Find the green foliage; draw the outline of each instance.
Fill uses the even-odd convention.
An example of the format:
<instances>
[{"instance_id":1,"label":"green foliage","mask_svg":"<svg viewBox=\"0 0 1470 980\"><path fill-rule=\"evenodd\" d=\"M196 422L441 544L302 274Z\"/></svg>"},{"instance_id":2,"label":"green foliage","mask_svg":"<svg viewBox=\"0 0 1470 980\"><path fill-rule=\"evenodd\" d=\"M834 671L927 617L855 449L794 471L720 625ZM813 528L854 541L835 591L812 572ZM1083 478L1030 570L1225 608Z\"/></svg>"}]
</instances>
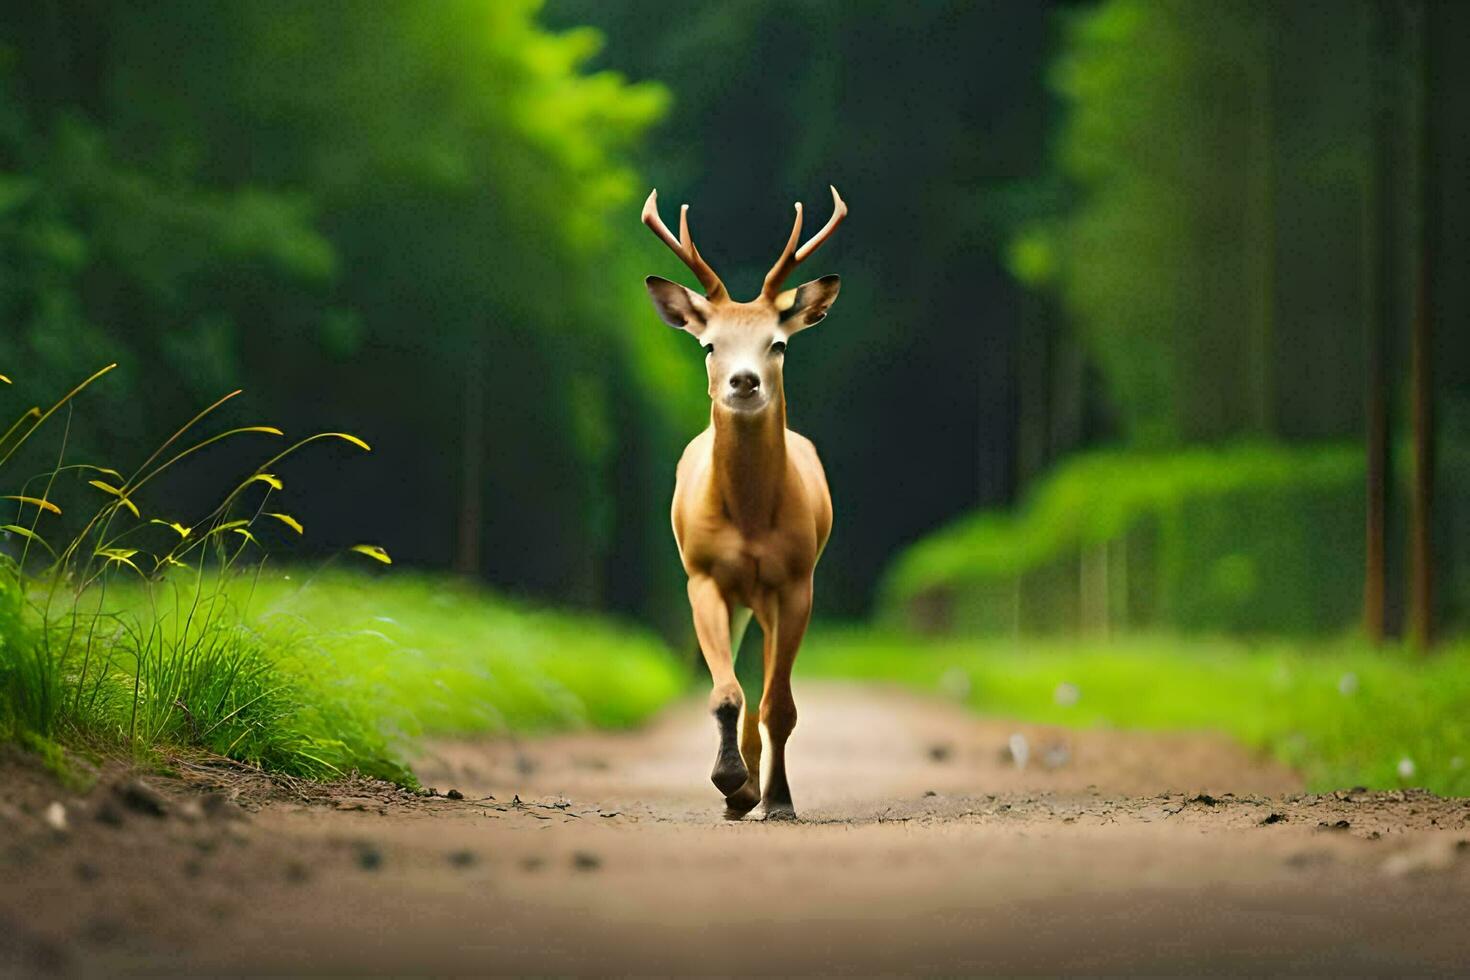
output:
<instances>
[{"instance_id":1,"label":"green foliage","mask_svg":"<svg viewBox=\"0 0 1470 980\"><path fill-rule=\"evenodd\" d=\"M1261 320L1252 300L1267 286L1249 260L1263 249L1263 229L1253 211L1260 164L1252 159L1252 127L1262 116L1266 21L1260 4L1244 3L1223 7L1171 0L1116 0L1080 14L1069 23L1066 52L1053 68L1053 82L1070 109L1058 142L1059 169L1085 189L1078 204L1054 229L1063 298L1103 371L1132 436L1146 443L1260 430L1251 388L1258 378L1249 359Z\"/></svg>"},{"instance_id":2,"label":"green foliage","mask_svg":"<svg viewBox=\"0 0 1470 980\"><path fill-rule=\"evenodd\" d=\"M315 707L299 702L228 593L226 583L249 567L268 524L303 531L292 516L264 508L285 483L270 471L299 449L327 438L369 448L350 433L320 433L296 441L249 471L213 508L188 524L144 514L134 498L160 475L212 445L246 435L283 436L273 426L235 426L201 438L191 432L237 392L215 401L162 443L128 476L107 467L68 462L66 425L52 468L29 479L12 496L18 515L2 529L13 554L0 554L0 721L7 735L26 744L55 747L58 742L80 742L146 754L168 746L201 748L274 769L322 778L354 767L379 775L408 778L406 770L388 758L383 741L368 725L299 723ZM46 410L25 411L0 441L0 468L59 412L71 422L75 400L114 367L99 370ZM159 577L172 569L194 569L192 588L166 590ZM120 576L141 582L133 608L115 607ZM339 721L337 708L327 705L325 722Z\"/></svg>"},{"instance_id":3,"label":"green foliage","mask_svg":"<svg viewBox=\"0 0 1470 980\"><path fill-rule=\"evenodd\" d=\"M643 720L684 689L685 673L653 634L597 616L541 609L507 599L453 578L406 573L374 578L338 571L310 574L299 570L264 576L253 585L255 621L277 664L320 703L340 702L352 706L402 748L419 735L525 734L575 726L624 727Z\"/></svg>"},{"instance_id":4,"label":"green foliage","mask_svg":"<svg viewBox=\"0 0 1470 980\"><path fill-rule=\"evenodd\" d=\"M886 612L925 625L989 632L1072 630L1080 626L1170 627L1194 630L1335 630L1350 624L1359 600L1362 456L1355 448L1331 446L1303 449L1246 444L1228 448L1199 448L1169 453L1110 451L1075 456L1039 483L1015 512L977 511L917 543L897 558L882 587ZM1098 607L1086 623L1080 607L1091 600Z\"/></svg>"},{"instance_id":5,"label":"green foliage","mask_svg":"<svg viewBox=\"0 0 1470 980\"><path fill-rule=\"evenodd\" d=\"M106 751L121 746L146 755L172 750L204 749L271 770L325 779L355 770L411 783L409 764L421 736L482 734L521 735L579 726L624 727L643 721L684 689L686 673L654 635L593 616L534 609L452 579L405 574L371 578L359 573L294 571L236 575L219 584L177 571L162 584L116 583L105 601L85 603L82 620L100 625L86 641L59 635L50 647L35 642L36 631L0 621L0 731L14 738L54 740ZM56 632L66 633L71 619L61 618Z\"/></svg>"},{"instance_id":6,"label":"green foliage","mask_svg":"<svg viewBox=\"0 0 1470 980\"><path fill-rule=\"evenodd\" d=\"M1366 243L1381 230L1364 220L1370 120L1364 106L1387 95L1367 88L1375 73L1366 42L1372 5L1244 2L1212 4L1180 0L1109 0L1069 15L1050 80L1065 109L1055 144L1055 174L1071 189L1069 206L1025 226L1020 239L1034 262L1012 266L1021 280L1035 284L1034 259L1044 245L1056 265L1050 283L1105 379L1109 398L1129 439L1151 445L1246 435L1340 439L1359 430L1362 352L1360 323L1377 312L1362 272Z\"/></svg>"},{"instance_id":7,"label":"green foliage","mask_svg":"<svg viewBox=\"0 0 1470 980\"><path fill-rule=\"evenodd\" d=\"M191 433L231 396L198 413L131 473L67 462L64 434L54 466L8 497L21 513L2 532L11 553L0 552L0 735L32 745L79 744L146 755L173 749L206 750L276 771L323 779L357 770L411 783L405 763L410 737L424 732L512 731L577 723L624 724L640 719L677 690L677 670L655 641L583 619L517 610L448 583L378 584L338 574L305 591L263 574L265 542L303 535L303 524L272 501L287 488L275 471L298 450L324 442L346 443L368 452L367 443L349 433L325 432L298 439L253 467L207 512L186 524L174 517L155 517L135 502L144 486L207 448L239 436L283 436L271 426L231 427L202 438ZM108 370L104 368L44 412L25 413L0 442L0 467L30 437ZM388 566L392 559L380 545L358 544L347 553Z\"/></svg>"},{"instance_id":8,"label":"green foliage","mask_svg":"<svg viewBox=\"0 0 1470 980\"><path fill-rule=\"evenodd\" d=\"M62 0L12 10L0 32L0 343L20 404L40 403L54 386L104 356L119 362L117 384L101 394L105 410L75 419L69 442L83 457L124 458L214 393L247 382L285 429L335 427L348 417L384 451L359 472L398 519L384 545L404 559L443 566L474 537L488 578L529 591L597 602L612 562L667 530L649 516L622 537L609 502L630 478L619 468L636 460L638 481L662 479L700 400L674 337L651 317L639 283L652 246L635 216L645 184L630 159L669 101L663 87L584 69L601 42L593 30L550 33L539 26L537 0L199 3L165 0L142 11ZM366 517L339 489L334 505L304 504L299 518L334 548ZM308 483L332 486L333 460L307 458L292 464ZM202 501L210 488L184 478L169 487L174 501ZM452 515L477 509L486 516L478 528ZM478 457L478 480L461 469Z\"/></svg>"},{"instance_id":9,"label":"green foliage","mask_svg":"<svg viewBox=\"0 0 1470 980\"><path fill-rule=\"evenodd\" d=\"M550 24L595 24L608 40L597 64L668 85L672 98L668 118L648 133L645 170L671 221L678 203L688 202L694 239L737 298L753 296L790 232L792 201L804 202L808 235L825 221L830 182L851 206L851 218L797 274L798 281L834 272L842 276L842 296L826 322L792 340L785 367L790 424L818 445L837 501L838 524L819 571L819 609L855 615L869 606L873 583L894 549L965 507L1006 499L1011 487L1014 351L1019 292L1000 261L1010 217L1030 192L1025 181L1044 169L1050 104L1042 72L1053 30L1051 5L982 0L853 5L849 0L754 0L677 6L593 0L548 0L544 15ZM704 381L692 340L678 335L677 388L701 395ZM691 279L667 250L652 253L629 272ZM894 468L922 475L901 485L902 506L895 506ZM666 457L653 500L665 499L673 457ZM651 567L678 560L664 543Z\"/></svg>"},{"instance_id":10,"label":"green foliage","mask_svg":"<svg viewBox=\"0 0 1470 980\"><path fill-rule=\"evenodd\" d=\"M926 691L957 695L979 712L1030 721L1085 727L1101 725L1153 730L1216 730L1232 736L1302 772L1311 790L1324 791L1361 785L1379 790L1418 785L1446 795L1470 796L1470 647L1459 643L1428 659L1400 650L1371 650L1347 643L1301 645L1278 640L1258 643L1213 639L1135 636L1113 642L933 640L852 630L814 633L803 648L801 669L807 674L904 682ZM1075 685L1080 695L1073 705L1055 697L1059 684ZM1412 773L1401 776L1402 761L1412 762Z\"/></svg>"}]
</instances>

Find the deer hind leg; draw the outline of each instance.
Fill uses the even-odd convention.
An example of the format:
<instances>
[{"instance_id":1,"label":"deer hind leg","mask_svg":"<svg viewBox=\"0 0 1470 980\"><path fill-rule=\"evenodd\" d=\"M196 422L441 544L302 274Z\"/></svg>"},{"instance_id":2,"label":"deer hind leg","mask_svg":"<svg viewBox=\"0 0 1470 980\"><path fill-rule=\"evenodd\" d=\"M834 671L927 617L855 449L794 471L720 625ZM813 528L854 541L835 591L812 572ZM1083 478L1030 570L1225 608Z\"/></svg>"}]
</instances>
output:
<instances>
[{"instance_id":1,"label":"deer hind leg","mask_svg":"<svg viewBox=\"0 0 1470 980\"><path fill-rule=\"evenodd\" d=\"M786 774L786 744L796 724L797 714L791 686L791 675L798 650L808 624L811 608L811 585L807 583L783 592L777 609L761 624L767 633L764 651L765 678L760 708L760 724L766 743L762 799L766 820L794 820L796 815Z\"/></svg>"},{"instance_id":2,"label":"deer hind leg","mask_svg":"<svg viewBox=\"0 0 1470 980\"><path fill-rule=\"evenodd\" d=\"M726 797L742 789L750 775L740 753L738 734L739 722L745 699L734 672L730 630L731 624L729 607L712 578L701 576L689 579L688 591L697 637L712 678L712 689L708 705L716 721L719 740L716 759L710 780Z\"/></svg>"}]
</instances>

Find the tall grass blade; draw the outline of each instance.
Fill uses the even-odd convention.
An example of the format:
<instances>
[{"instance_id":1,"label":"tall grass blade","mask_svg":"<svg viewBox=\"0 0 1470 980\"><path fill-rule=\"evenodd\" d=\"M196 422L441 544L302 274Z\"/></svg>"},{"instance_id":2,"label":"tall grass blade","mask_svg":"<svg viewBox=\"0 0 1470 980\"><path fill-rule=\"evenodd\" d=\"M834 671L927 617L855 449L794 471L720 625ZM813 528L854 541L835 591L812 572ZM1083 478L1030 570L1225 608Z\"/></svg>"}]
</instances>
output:
<instances>
[{"instance_id":1,"label":"tall grass blade","mask_svg":"<svg viewBox=\"0 0 1470 980\"><path fill-rule=\"evenodd\" d=\"M58 515L63 512L57 505L46 499L33 497L21 494L1 495L0 499L8 499L35 506L42 510Z\"/></svg>"},{"instance_id":2,"label":"tall grass blade","mask_svg":"<svg viewBox=\"0 0 1470 980\"><path fill-rule=\"evenodd\" d=\"M40 545L44 548L55 558L57 554L51 546L38 534L27 528L13 524L0 525L0 530L8 532Z\"/></svg>"},{"instance_id":3,"label":"tall grass blade","mask_svg":"<svg viewBox=\"0 0 1470 980\"><path fill-rule=\"evenodd\" d=\"M68 403L79 393L99 378L117 367L117 363L112 363L96 372L74 388L44 413L40 415L36 422L7 449L4 456L0 456L0 466L4 465L14 453L26 440L33 433L53 414Z\"/></svg>"},{"instance_id":4,"label":"tall grass blade","mask_svg":"<svg viewBox=\"0 0 1470 980\"><path fill-rule=\"evenodd\" d=\"M386 565L392 565L392 560L386 550L379 546L368 544L358 544L351 547L350 551L364 555L376 561Z\"/></svg>"}]
</instances>

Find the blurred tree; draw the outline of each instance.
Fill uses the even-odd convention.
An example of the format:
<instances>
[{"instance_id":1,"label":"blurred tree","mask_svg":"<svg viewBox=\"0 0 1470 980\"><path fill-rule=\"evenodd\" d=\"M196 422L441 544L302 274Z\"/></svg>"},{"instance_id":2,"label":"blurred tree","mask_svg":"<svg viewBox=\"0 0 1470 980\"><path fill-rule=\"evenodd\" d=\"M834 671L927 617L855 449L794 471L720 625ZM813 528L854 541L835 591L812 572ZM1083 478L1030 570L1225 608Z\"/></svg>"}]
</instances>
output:
<instances>
[{"instance_id":1,"label":"blurred tree","mask_svg":"<svg viewBox=\"0 0 1470 980\"><path fill-rule=\"evenodd\" d=\"M996 0L890 4L821 0L758 0L682 5L551 0L546 12L553 24L595 23L609 38L600 64L667 83L676 97L669 118L648 140L645 169L668 205L687 200L702 249L738 297L753 295L790 231L791 202L803 199L813 222L825 220L826 184L835 184L852 207L850 219L810 274L841 273L844 292L828 323L792 344L786 365L791 424L819 446L833 487L838 523L818 576L823 615L864 610L877 574L894 550L970 505L1010 503L1016 490L1020 289L1006 272L1004 250L1009 226L1040 191L1031 184L1045 169L1050 100L1042 81L1055 4ZM701 393L705 382L691 341L684 384ZM638 271L676 276L684 273L666 254Z\"/></svg>"},{"instance_id":2,"label":"blurred tree","mask_svg":"<svg viewBox=\"0 0 1470 980\"><path fill-rule=\"evenodd\" d=\"M1394 365L1407 366L1403 417L1412 424L1413 463L1403 469L1408 506L1406 620L1410 634L1423 640L1444 608L1465 609L1467 581L1461 576L1451 599L1436 594L1435 578L1467 550L1466 517L1438 514L1431 505L1436 474L1465 466L1464 426L1434 419L1441 401L1464 415L1470 335L1445 336L1430 323L1470 310L1470 291L1433 272L1465 251L1444 223L1466 213L1465 37L1470 18L1466 5L1432 0L1204 4L1182 0L1112 0L1070 15L1053 80L1066 105L1055 163L1074 203L1025 228L1011 246L1047 254L1046 279L1085 338L1132 442L1165 445L1266 435L1291 440L1368 436L1364 622L1371 637L1392 628L1395 538L1389 415L1396 414ZM1447 427L1456 446L1446 457L1434 448ZM1422 20L1436 26L1398 36Z\"/></svg>"},{"instance_id":3,"label":"blurred tree","mask_svg":"<svg viewBox=\"0 0 1470 980\"><path fill-rule=\"evenodd\" d=\"M1399 251L1394 245L1398 212L1394 180L1398 122L1402 107L1396 68L1400 30L1397 0L1373 0L1362 7L1369 40L1368 76L1372 84L1365 123L1372 144L1364 184L1364 248L1366 388L1365 471L1366 524L1363 628L1371 643L1381 643L1387 634L1387 538L1390 458L1388 421L1390 337L1394 335L1395 308L1393 287Z\"/></svg>"},{"instance_id":4,"label":"blurred tree","mask_svg":"<svg viewBox=\"0 0 1470 980\"><path fill-rule=\"evenodd\" d=\"M1414 104L1411 111L1414 161L1413 176L1416 219L1416 273L1410 349L1410 411L1413 455L1410 502L1410 598L1408 634L1411 643L1422 651L1433 644L1435 629L1435 574L1433 520L1435 469L1435 431L1432 357L1439 254L1438 159L1435 148L1435 108L1440 99L1434 68L1436 56L1437 4L1420 0L1409 7L1407 47L1412 57Z\"/></svg>"},{"instance_id":5,"label":"blurred tree","mask_svg":"<svg viewBox=\"0 0 1470 980\"><path fill-rule=\"evenodd\" d=\"M663 560L648 559L660 521L609 504L632 479L620 470L673 452L675 421L698 404L674 383L675 340L651 328L634 268L647 249L633 218L641 185L628 156L667 102L662 88L582 70L599 41L588 29L552 34L537 26L535 0L445 0L436 4L324 2L126 3L44 0L8 10L0 31L5 57L0 103L0 308L6 367L29 404L112 358L124 365L72 428L75 448L112 459L139 451L230 385L248 384L251 410L296 429L329 426L363 433L379 452L347 471L326 456L295 463L292 478L315 487L297 506L314 542L327 547L369 532L408 562L463 566L510 588L594 603L605 596L611 566L648 587L615 597L632 608L656 598Z\"/></svg>"}]
</instances>

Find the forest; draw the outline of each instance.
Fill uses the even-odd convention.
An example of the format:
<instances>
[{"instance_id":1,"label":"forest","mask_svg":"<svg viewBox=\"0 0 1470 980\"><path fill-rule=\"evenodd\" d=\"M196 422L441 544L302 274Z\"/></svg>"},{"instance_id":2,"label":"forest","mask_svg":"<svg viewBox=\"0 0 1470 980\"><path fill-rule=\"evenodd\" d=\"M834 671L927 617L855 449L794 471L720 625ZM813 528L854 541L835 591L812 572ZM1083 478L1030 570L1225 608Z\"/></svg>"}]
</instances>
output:
<instances>
[{"instance_id":1,"label":"forest","mask_svg":"<svg viewBox=\"0 0 1470 980\"><path fill-rule=\"evenodd\" d=\"M57 0L10 11L5 34L0 314L11 412L44 405L106 363L118 366L66 411L65 452L73 461L137 461L180 422L236 388L245 393L216 409L219 424L360 433L374 452L323 446L282 463L303 535L287 555L310 561L372 539L404 566L455 572L517 597L637 618L679 649L693 642L665 510L675 459L704 414L698 348L653 318L639 280L670 263L635 215L650 186L688 203L705 250L739 296L751 290L782 240L789 202L839 185L856 218L821 259L846 277L840 318L791 352L790 423L821 447L840 517L819 577L821 619L864 617L929 633L1183 631L1387 637L1453 635L1470 607L1470 517L1454 489L1470 477L1470 357L1463 330L1470 290L1459 278L1468 123L1457 5L1204 3L869 5L859 18L825 2L709 4L674 20L650 3L228 4L80 5ZM244 442L222 444L138 491L140 507L184 515L207 505L223 473L248 472ZM29 479L58 448L36 437L7 468ZM844 54L802 62L819 40Z\"/></svg>"},{"instance_id":2,"label":"forest","mask_svg":"<svg viewBox=\"0 0 1470 980\"><path fill-rule=\"evenodd\" d=\"M688 201L719 268L746 290L780 244L788 201L840 186L858 220L830 257L849 281L840 332L792 366L793 423L824 448L844 518L821 583L832 615L865 613L899 550L972 509L1008 508L1075 451L1267 444L1315 452L1363 445L1374 398L1390 470L1386 518L1389 622L1402 615L1410 452L1410 350L1420 261L1455 269L1465 203L1465 114L1454 23L1429 27L1380 4L1203 4L1004 5L940 3L849 18L823 3L714 5L672 22L654 4L525 3L355 4L97 5L38 3L9 13L5 70L2 323L13 405L38 405L107 362L120 366L71 423L72 449L117 459L234 387L285 427L345 428L374 436L371 460L302 462L313 547L333 547L395 515L379 536L402 563L467 572L516 593L653 618L670 637L683 622L661 505L678 447L700 423L697 352L651 320L638 280L668 266L635 217L648 186ZM1443 271L1429 285L1436 483L1465 471L1465 286ZM1465 519L1446 492L1434 514L1438 620L1464 616ZM1362 565L1357 481L1345 474L1327 564ZM819 35L847 54L787 75ZM920 67L896 77L866 70L875 60ZM1452 77L1431 91L1423 83L1429 62ZM171 494L199 494L182 472ZM1352 603L1333 595L1334 627ZM1370 365L1383 390L1365 394Z\"/></svg>"},{"instance_id":3,"label":"forest","mask_svg":"<svg viewBox=\"0 0 1470 980\"><path fill-rule=\"evenodd\" d=\"M1016 724L1015 735L971 754L1012 774L1081 766L1080 738L1138 738L1165 772L1195 731L1225 738L1273 814L1309 826L1281 787L1312 792L1470 794L1470 278L1470 5L1446 0L742 0L674 5L654 0L149 0L33 0L0 9L0 776L22 755L65 784L105 787L119 766L160 777L233 766L298 794L374 791L436 801L467 744L557 800L556 737L655 739L706 682L669 509L680 452L711 420L702 344L660 321L644 278L694 279L639 218L655 188L666 220L685 203L695 239L737 300L756 295L802 201L812 233L836 188L851 214L803 272L842 275L841 303L784 353L787 424L817 446L836 515L816 576L813 627L794 675L832 710L855 697L875 732L910 716L884 684L955 705L968 725ZM610 739L561 757L593 793ZM1223 781L1118 790L1135 803L1164 788L1220 803ZM925 766L964 756L957 734L913 744ZM761 690L759 640L736 663L746 690ZM484 807L533 797L497 782ZM619 959L632 973L668 964Z\"/></svg>"}]
</instances>

